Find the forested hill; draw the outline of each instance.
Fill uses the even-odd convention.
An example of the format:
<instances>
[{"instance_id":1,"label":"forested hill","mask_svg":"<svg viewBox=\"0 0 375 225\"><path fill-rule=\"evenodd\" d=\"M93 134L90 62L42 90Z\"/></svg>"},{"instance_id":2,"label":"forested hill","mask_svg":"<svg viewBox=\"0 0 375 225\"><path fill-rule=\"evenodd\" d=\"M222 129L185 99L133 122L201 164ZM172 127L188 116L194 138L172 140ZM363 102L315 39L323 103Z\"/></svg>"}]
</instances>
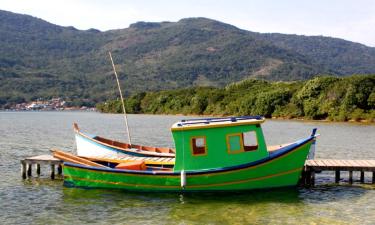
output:
<instances>
[{"instance_id":1,"label":"forested hill","mask_svg":"<svg viewBox=\"0 0 375 225\"><path fill-rule=\"evenodd\" d=\"M249 78L287 81L308 79L319 74L329 74L341 76L353 74L375 74L375 48L339 39L324 37L313 37L277 34L263 34L242 30L230 25L205 18L193 18L183 19L177 22L162 22L158 23L140 22L133 24L128 28L103 32L94 29L78 30L73 27L61 27L33 17L4 11L0 11L0 107L7 103L24 101L40 97L48 98L53 96L91 102L97 102L116 97L116 88L107 51L112 51L118 70L123 88L127 95L144 91L151 91L193 86L215 86L220 87Z\"/></svg>"},{"instance_id":2,"label":"forested hill","mask_svg":"<svg viewBox=\"0 0 375 225\"><path fill-rule=\"evenodd\" d=\"M364 120L375 123L375 75L356 75L343 78L328 76L319 76L307 81L281 82L274 82L250 79L228 85L224 88L198 87L164 91L140 93L125 99L127 113L176 114L215 115L263 115L267 117L297 118L312 119L324 119L336 121L343 121L352 120L357 121ZM98 109L103 112L122 113L120 100L111 100L97 105Z\"/></svg>"}]
</instances>

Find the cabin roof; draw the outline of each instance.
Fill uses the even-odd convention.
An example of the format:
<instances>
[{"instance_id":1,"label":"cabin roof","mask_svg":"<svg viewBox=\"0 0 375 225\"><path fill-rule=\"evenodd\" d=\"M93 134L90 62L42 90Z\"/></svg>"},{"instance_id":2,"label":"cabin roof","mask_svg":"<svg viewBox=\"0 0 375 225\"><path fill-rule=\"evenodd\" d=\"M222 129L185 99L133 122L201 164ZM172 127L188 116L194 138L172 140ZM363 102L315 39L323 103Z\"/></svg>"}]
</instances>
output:
<instances>
[{"instance_id":1,"label":"cabin roof","mask_svg":"<svg viewBox=\"0 0 375 225\"><path fill-rule=\"evenodd\" d=\"M259 124L264 122L265 121L264 117L260 116L242 116L238 117L233 117L211 118L206 118L192 119L182 120L173 124L171 128L172 131L186 130L199 129L215 128L219 127L238 126L242 125Z\"/></svg>"}]
</instances>

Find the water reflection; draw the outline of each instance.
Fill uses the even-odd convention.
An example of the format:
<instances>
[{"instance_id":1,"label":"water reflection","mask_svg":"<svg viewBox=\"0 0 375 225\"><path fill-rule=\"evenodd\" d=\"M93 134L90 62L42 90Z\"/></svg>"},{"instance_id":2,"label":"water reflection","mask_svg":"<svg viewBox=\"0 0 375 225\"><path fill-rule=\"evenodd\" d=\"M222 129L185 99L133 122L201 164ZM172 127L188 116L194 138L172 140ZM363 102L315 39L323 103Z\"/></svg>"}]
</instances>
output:
<instances>
[{"instance_id":1,"label":"water reflection","mask_svg":"<svg viewBox=\"0 0 375 225\"><path fill-rule=\"evenodd\" d=\"M129 192L117 190L108 190L68 188L63 188L63 202L66 207L85 209L83 213L91 216L95 216L89 211L94 210L103 217L103 212L110 209L111 215L104 214L106 220L111 220L114 215L120 215L125 218L131 218L131 222L137 222L137 218L144 220L147 217L152 217L152 221L161 224L167 223L172 224L189 224L193 223L200 224L209 224L224 223L232 224L238 222L251 222L261 214L269 216L275 213L275 207L288 207L293 206L293 209L303 204L299 189L276 189L270 190L241 192L223 193L186 193L182 194L174 193L145 193Z\"/></svg>"}]
</instances>

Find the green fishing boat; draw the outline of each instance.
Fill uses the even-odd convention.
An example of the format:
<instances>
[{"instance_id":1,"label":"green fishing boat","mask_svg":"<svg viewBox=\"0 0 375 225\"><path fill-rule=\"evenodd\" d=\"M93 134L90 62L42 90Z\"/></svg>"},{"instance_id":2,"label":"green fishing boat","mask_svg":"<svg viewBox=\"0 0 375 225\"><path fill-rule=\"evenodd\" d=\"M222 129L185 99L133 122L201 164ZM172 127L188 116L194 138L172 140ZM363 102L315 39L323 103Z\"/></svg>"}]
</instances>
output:
<instances>
[{"instance_id":1,"label":"green fishing boat","mask_svg":"<svg viewBox=\"0 0 375 225\"><path fill-rule=\"evenodd\" d=\"M183 120L174 124L171 129L176 149L175 163L173 168L160 168L140 166L113 165L107 167L90 166L67 162L63 166L64 178L64 185L72 187L97 188L107 188L124 189L134 191L167 191L180 192L203 191L232 191L293 186L297 185L307 157L314 147L316 138L316 128L309 137L287 144L267 147L264 138L261 125L265 120L259 116L246 116L242 117L211 118L201 119Z\"/></svg>"}]
</instances>

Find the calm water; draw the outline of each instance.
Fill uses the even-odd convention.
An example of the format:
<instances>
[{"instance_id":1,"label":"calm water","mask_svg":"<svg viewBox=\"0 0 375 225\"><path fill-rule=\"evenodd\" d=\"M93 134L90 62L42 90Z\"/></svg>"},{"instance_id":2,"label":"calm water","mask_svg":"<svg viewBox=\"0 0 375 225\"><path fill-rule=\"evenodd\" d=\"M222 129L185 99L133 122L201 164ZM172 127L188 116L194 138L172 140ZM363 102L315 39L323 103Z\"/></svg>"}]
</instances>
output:
<instances>
[{"instance_id":1,"label":"calm water","mask_svg":"<svg viewBox=\"0 0 375 225\"><path fill-rule=\"evenodd\" d=\"M83 223L104 224L375 224L375 185L333 185L331 174L319 174L317 187L310 189L283 189L225 194L150 194L108 190L88 190L62 187L62 180L52 181L48 179L48 169L42 166L42 178L34 178L23 181L20 176L20 159L29 156L49 153L49 149L56 148L74 152L74 142L72 128L72 122L78 122L82 130L120 140L125 140L123 121L120 115L74 112L0 112L0 224L79 224ZM317 127L321 136L318 140L316 158L375 159L375 126L368 125L337 123L321 123L289 121L267 121L263 127L267 143L274 144L289 142L309 135L312 128ZM129 121L134 143L174 147L169 130L171 124L183 117L180 116L129 115ZM366 174L368 181L371 174ZM343 174L343 179L348 176Z\"/></svg>"}]
</instances>

